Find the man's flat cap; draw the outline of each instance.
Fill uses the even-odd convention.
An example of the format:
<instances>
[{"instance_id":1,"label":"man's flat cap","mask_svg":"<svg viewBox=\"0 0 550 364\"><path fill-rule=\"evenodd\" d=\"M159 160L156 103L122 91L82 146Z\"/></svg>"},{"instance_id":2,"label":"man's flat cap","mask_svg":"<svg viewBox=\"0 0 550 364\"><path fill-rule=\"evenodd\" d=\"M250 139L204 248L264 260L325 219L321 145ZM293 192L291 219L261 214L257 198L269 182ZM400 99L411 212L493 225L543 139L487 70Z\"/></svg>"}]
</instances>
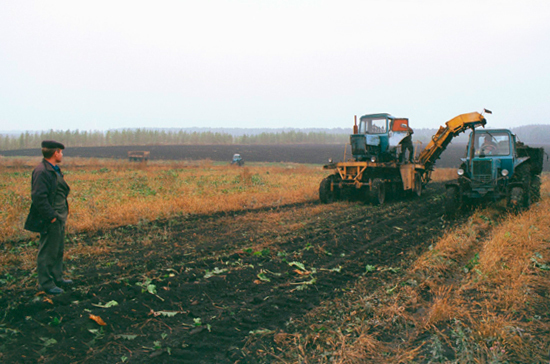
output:
<instances>
[{"instance_id":1,"label":"man's flat cap","mask_svg":"<svg viewBox=\"0 0 550 364\"><path fill-rule=\"evenodd\" d=\"M65 148L63 144L53 140L44 140L43 142L42 140L41 146L42 148L59 149L63 149Z\"/></svg>"}]
</instances>

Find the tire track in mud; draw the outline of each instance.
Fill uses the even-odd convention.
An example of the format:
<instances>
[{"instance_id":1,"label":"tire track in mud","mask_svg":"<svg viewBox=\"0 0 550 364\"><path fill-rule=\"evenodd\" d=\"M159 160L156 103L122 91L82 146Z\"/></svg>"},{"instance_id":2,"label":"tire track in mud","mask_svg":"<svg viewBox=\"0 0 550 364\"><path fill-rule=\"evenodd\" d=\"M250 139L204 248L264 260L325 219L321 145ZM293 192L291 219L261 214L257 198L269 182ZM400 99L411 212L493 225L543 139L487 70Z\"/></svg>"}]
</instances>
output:
<instances>
[{"instance_id":1,"label":"tire track in mud","mask_svg":"<svg viewBox=\"0 0 550 364\"><path fill-rule=\"evenodd\" d=\"M440 197L445 189L440 185L432 184L421 199L398 201L379 207L356 203L343 202L330 205L320 205L316 202L278 208L202 216L192 216L179 221L153 222L149 226L129 227L106 232L104 238L118 242L106 263L103 258L71 262L78 285L71 291L54 299L54 306L28 298L33 292L24 292L21 305L8 313L7 322L23 331L34 329L35 339L52 336L58 343L47 358L60 363L76 361L103 363L120 361L122 356L129 357L129 362L196 363L255 363L259 360L246 346L263 333L284 330L288 322L300 317L323 301L335 298L366 271L367 264L380 269L369 272L372 289L392 282L399 269L428 247L432 241L443 234L442 205ZM35 358L40 346L27 345L23 351L8 353L15 363L23 352L30 358ZM91 334L98 326L88 318L88 313L101 316L108 324L102 331L101 337ZM63 329L56 331L47 326L53 317L62 317ZM118 306L108 309L97 307L116 300ZM103 237L87 237L92 244ZM122 335L138 335L126 341Z\"/></svg>"}]
</instances>

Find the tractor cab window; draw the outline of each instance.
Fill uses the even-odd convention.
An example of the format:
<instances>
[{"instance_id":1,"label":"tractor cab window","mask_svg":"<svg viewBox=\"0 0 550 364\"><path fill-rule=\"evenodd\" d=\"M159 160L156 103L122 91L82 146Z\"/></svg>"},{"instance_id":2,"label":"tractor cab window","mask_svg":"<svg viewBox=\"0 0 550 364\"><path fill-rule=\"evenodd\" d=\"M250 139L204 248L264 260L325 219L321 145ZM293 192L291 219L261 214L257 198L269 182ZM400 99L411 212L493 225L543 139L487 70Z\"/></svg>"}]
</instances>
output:
<instances>
[{"instance_id":1,"label":"tractor cab window","mask_svg":"<svg viewBox=\"0 0 550 364\"><path fill-rule=\"evenodd\" d=\"M361 120L359 128L359 132L365 134L378 134L385 133L386 131L387 119L383 118L381 119L365 119Z\"/></svg>"},{"instance_id":2,"label":"tractor cab window","mask_svg":"<svg viewBox=\"0 0 550 364\"><path fill-rule=\"evenodd\" d=\"M490 132L492 133L486 132L488 133L476 133L474 143L476 156L502 156L509 155L510 151L510 136L508 133Z\"/></svg>"}]
</instances>

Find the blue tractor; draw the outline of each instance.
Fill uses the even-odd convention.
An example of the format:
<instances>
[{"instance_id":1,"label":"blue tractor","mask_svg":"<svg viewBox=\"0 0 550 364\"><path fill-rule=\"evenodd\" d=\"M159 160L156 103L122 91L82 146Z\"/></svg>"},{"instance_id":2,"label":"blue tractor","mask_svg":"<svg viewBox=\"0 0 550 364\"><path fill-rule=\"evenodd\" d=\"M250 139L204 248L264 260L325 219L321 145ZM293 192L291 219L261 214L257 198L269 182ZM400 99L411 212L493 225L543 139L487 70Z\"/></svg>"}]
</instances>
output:
<instances>
[{"instance_id":1,"label":"blue tractor","mask_svg":"<svg viewBox=\"0 0 550 364\"><path fill-rule=\"evenodd\" d=\"M242 166L244 165L244 161L240 154L236 153L238 154L234 154L231 163L231 165Z\"/></svg>"},{"instance_id":2,"label":"blue tractor","mask_svg":"<svg viewBox=\"0 0 550 364\"><path fill-rule=\"evenodd\" d=\"M496 201L506 199L508 207L515 209L521 209L529 207L531 203L540 199L540 177L543 167L544 148L535 148L529 147L518 141L516 136L510 130L504 129L485 130L473 130L470 135L465 158L461 158L462 164L457 171L458 179L446 185L446 195L445 210L447 214L451 215L457 212L462 207L485 201Z\"/></svg>"}]
</instances>

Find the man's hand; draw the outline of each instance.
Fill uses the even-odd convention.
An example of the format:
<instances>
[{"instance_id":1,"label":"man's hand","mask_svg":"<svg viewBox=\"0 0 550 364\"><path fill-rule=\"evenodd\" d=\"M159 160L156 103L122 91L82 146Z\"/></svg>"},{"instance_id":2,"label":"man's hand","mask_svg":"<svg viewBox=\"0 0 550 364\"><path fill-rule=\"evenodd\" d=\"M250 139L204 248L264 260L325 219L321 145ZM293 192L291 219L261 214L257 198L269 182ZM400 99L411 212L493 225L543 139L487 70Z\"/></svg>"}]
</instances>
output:
<instances>
[{"instance_id":1,"label":"man's hand","mask_svg":"<svg viewBox=\"0 0 550 364\"><path fill-rule=\"evenodd\" d=\"M52 221L51 219L51 223L53 223L57 220L56 219L55 217Z\"/></svg>"}]
</instances>

